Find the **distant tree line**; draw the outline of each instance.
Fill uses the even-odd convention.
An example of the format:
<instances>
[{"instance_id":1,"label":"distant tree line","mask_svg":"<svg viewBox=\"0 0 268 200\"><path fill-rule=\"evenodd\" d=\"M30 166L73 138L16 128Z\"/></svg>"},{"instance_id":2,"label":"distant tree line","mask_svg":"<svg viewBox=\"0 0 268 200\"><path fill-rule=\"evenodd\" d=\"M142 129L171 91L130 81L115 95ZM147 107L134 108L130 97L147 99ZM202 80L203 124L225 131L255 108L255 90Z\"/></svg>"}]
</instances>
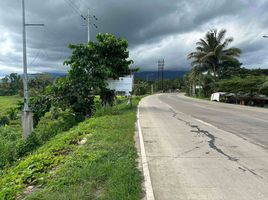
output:
<instances>
[{"instance_id":1,"label":"distant tree line","mask_svg":"<svg viewBox=\"0 0 268 200\"><path fill-rule=\"evenodd\" d=\"M5 77L1 79L0 86L0 95L3 96L8 96L18 94L22 89L22 77L16 73L11 73L10 75L6 75Z\"/></svg>"},{"instance_id":2,"label":"distant tree line","mask_svg":"<svg viewBox=\"0 0 268 200\"><path fill-rule=\"evenodd\" d=\"M135 78L134 85L134 94L136 95L140 95L149 94L152 92L160 92L160 91L164 92L168 92L181 91L184 87L184 83L183 78L179 77L172 79L164 79L162 84L162 80L155 80L147 81L140 78ZM163 89L162 87L163 85Z\"/></svg>"},{"instance_id":3,"label":"distant tree line","mask_svg":"<svg viewBox=\"0 0 268 200\"><path fill-rule=\"evenodd\" d=\"M16 73L11 73L10 75L6 75L5 77L1 79L0 84L0 96L5 96L18 95L23 96L23 76ZM31 96L34 96L39 93L44 91L47 86L53 83L54 80L50 74L46 73L42 73L38 74L33 75L33 77L28 80L29 84L29 91Z\"/></svg>"}]
</instances>

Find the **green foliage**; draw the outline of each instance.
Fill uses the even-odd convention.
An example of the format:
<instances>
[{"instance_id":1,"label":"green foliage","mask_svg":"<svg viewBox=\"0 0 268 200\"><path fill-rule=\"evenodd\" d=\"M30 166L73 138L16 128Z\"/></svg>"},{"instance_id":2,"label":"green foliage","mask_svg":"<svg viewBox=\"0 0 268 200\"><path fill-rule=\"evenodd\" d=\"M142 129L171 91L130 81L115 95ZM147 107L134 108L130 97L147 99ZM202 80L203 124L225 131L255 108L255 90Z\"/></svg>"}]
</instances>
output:
<instances>
[{"instance_id":1,"label":"green foliage","mask_svg":"<svg viewBox=\"0 0 268 200\"><path fill-rule=\"evenodd\" d=\"M19 140L16 146L16 155L17 153L16 157L22 157L27 153L32 151L36 149L36 147L40 145L37 137L35 132L31 133L25 140Z\"/></svg>"},{"instance_id":2,"label":"green foliage","mask_svg":"<svg viewBox=\"0 0 268 200\"><path fill-rule=\"evenodd\" d=\"M131 60L127 60L129 55L127 48L129 43L124 39L116 37L110 34L97 34L97 42L89 42L88 44L68 45L72 52L71 56L63 63L70 66L69 74L66 78L60 79L49 89L52 93L53 100L60 108L64 109L69 107L77 114L86 116L91 116L94 109L94 94L98 91L106 92L106 80L109 78L117 78L130 72L128 67L132 62Z\"/></svg>"},{"instance_id":3,"label":"green foliage","mask_svg":"<svg viewBox=\"0 0 268 200\"><path fill-rule=\"evenodd\" d=\"M0 115L0 127L3 126L10 124L9 123L9 118L7 116L3 116L1 117Z\"/></svg>"},{"instance_id":4,"label":"green foliage","mask_svg":"<svg viewBox=\"0 0 268 200\"><path fill-rule=\"evenodd\" d=\"M81 123L69 131L59 134L36 151L26 157L16 166L10 168L0 175L0 199L44 199L48 200L57 199L77 199L81 200L86 199L140 199L141 191L141 183L142 179L136 163L137 155L134 145L133 136L135 129L134 124L136 120L136 106L139 99L134 99L132 108L127 106L125 102L117 107L118 111L118 115L105 115L101 117L94 117ZM37 190L28 196L23 195L25 188L30 185L34 186ZM87 137L87 141L83 146L78 143Z\"/></svg>"},{"instance_id":5,"label":"green foliage","mask_svg":"<svg viewBox=\"0 0 268 200\"><path fill-rule=\"evenodd\" d=\"M50 110L51 106L51 100L49 95L44 95L40 94L36 96L31 98L30 101L30 107L33 112L33 119L34 127L36 127L36 126L40 120L41 117L45 115L45 113L46 113Z\"/></svg>"},{"instance_id":6,"label":"green foliage","mask_svg":"<svg viewBox=\"0 0 268 200\"><path fill-rule=\"evenodd\" d=\"M0 96L0 115L7 115L7 112L11 109L16 107L17 103L21 101L22 100L21 97L17 96Z\"/></svg>"},{"instance_id":7,"label":"green foliage","mask_svg":"<svg viewBox=\"0 0 268 200\"><path fill-rule=\"evenodd\" d=\"M76 116L68 110L64 111L59 111L56 116L53 112L48 112L45 116L41 117L39 124L36 127L33 133L29 136L28 136L26 140L22 140L20 131L18 131L10 126L4 127L0 127L0 139L1 137L0 148L1 151L0 156L0 169L11 164L18 159L32 152L45 143L57 134L68 130L72 127L77 124Z\"/></svg>"},{"instance_id":8,"label":"green foliage","mask_svg":"<svg viewBox=\"0 0 268 200\"><path fill-rule=\"evenodd\" d=\"M68 110L64 110L66 111L60 113L56 119L54 118L52 113L48 113L43 117L42 117L40 122L36 128L36 132L39 140L41 144L43 144L51 138L58 134L58 133L69 130L72 127L77 124L76 119L74 114Z\"/></svg>"},{"instance_id":9,"label":"green foliage","mask_svg":"<svg viewBox=\"0 0 268 200\"><path fill-rule=\"evenodd\" d=\"M10 120L16 120L17 118L18 113L18 109L16 108L10 108L7 112L8 116Z\"/></svg>"},{"instance_id":10,"label":"green foliage","mask_svg":"<svg viewBox=\"0 0 268 200\"><path fill-rule=\"evenodd\" d=\"M7 126L8 127L1 127L0 130L0 139L1 137L0 144L0 169L12 162L16 159L16 143L19 138L20 138L20 134L13 130L11 128Z\"/></svg>"},{"instance_id":11,"label":"green foliage","mask_svg":"<svg viewBox=\"0 0 268 200\"><path fill-rule=\"evenodd\" d=\"M265 95L268 96L268 75L267 75L265 80L261 86L260 89L260 93Z\"/></svg>"},{"instance_id":12,"label":"green foliage","mask_svg":"<svg viewBox=\"0 0 268 200\"><path fill-rule=\"evenodd\" d=\"M232 61L239 57L241 53L241 50L237 48L231 47L233 48L227 48L229 44L234 40L230 37L225 39L226 30L223 29L218 32L217 30L212 30L206 33L205 37L198 42L197 43L196 51L191 53L188 55L188 59L192 59L192 66L202 72L207 72L211 74L213 74L214 79L216 82L218 76L219 76L223 66L223 63Z\"/></svg>"},{"instance_id":13,"label":"green foliage","mask_svg":"<svg viewBox=\"0 0 268 200\"><path fill-rule=\"evenodd\" d=\"M121 76L126 75L130 73L129 66L129 65L133 63L133 61L132 60L128 60L129 56L128 47L128 41L122 38L117 38L111 34L98 34L96 38L97 38L97 42L95 43L94 47L96 50L96 55L98 60L96 64L100 65L105 67L108 73L108 77L104 77L107 78L112 78L116 79L120 77ZM89 45L90 47L90 42Z\"/></svg>"},{"instance_id":14,"label":"green foliage","mask_svg":"<svg viewBox=\"0 0 268 200\"><path fill-rule=\"evenodd\" d=\"M249 69L242 67L242 62L241 64L237 59L231 61L225 62L224 61L223 66L219 75L219 79L227 79L231 78L236 77L244 78L248 76L268 76L268 70L266 69Z\"/></svg>"},{"instance_id":15,"label":"green foliage","mask_svg":"<svg viewBox=\"0 0 268 200\"><path fill-rule=\"evenodd\" d=\"M69 134L63 133L53 141L42 147L35 153L26 157L25 159L21 161L18 165L8 169L1 175L0 182L1 187L0 190L0 199L16 199L17 195L28 185L42 185L46 183L53 175L53 173L48 173L55 169L59 164L64 162L63 158L68 156L70 152L72 152L75 146L74 142L80 140L80 133L75 133L70 131Z\"/></svg>"},{"instance_id":16,"label":"green foliage","mask_svg":"<svg viewBox=\"0 0 268 200\"><path fill-rule=\"evenodd\" d=\"M40 73L42 74L37 74L34 78L29 80L30 96L35 96L40 94L44 94L47 86L51 85L53 83L53 79L51 75L46 73Z\"/></svg>"},{"instance_id":17,"label":"green foliage","mask_svg":"<svg viewBox=\"0 0 268 200\"><path fill-rule=\"evenodd\" d=\"M134 94L137 95L144 95L150 92L150 86L147 82L143 81L140 81L135 84L134 85Z\"/></svg>"},{"instance_id":18,"label":"green foliage","mask_svg":"<svg viewBox=\"0 0 268 200\"><path fill-rule=\"evenodd\" d=\"M87 115L91 116L93 112L94 106L94 96L93 91L91 86L87 84L85 80L90 77L83 77L85 78L84 80L82 76L80 81L79 76L75 77L75 75L72 75L73 77L68 76L68 77L58 79L55 84L54 84L49 89L51 96L52 105L61 109L64 110L68 108L72 109L72 111L78 115L82 115L86 116Z\"/></svg>"},{"instance_id":19,"label":"green foliage","mask_svg":"<svg viewBox=\"0 0 268 200\"><path fill-rule=\"evenodd\" d=\"M221 91L233 93L240 93L238 92L245 93L253 94L255 93L259 93L261 89L262 85L265 82L266 78L265 76L250 76L243 78L235 77L231 79L227 79L219 81L217 84L218 90Z\"/></svg>"},{"instance_id":20,"label":"green foliage","mask_svg":"<svg viewBox=\"0 0 268 200\"><path fill-rule=\"evenodd\" d=\"M112 106L114 105L115 99L116 98L115 91L113 90L106 89L102 89L100 92L100 98L103 106L109 105Z\"/></svg>"},{"instance_id":21,"label":"green foliage","mask_svg":"<svg viewBox=\"0 0 268 200\"><path fill-rule=\"evenodd\" d=\"M21 89L22 91L22 77L16 73L10 73L12 74L5 76L6 77L2 78L2 81L0 85L0 96L7 96L14 95L18 94Z\"/></svg>"}]
</instances>

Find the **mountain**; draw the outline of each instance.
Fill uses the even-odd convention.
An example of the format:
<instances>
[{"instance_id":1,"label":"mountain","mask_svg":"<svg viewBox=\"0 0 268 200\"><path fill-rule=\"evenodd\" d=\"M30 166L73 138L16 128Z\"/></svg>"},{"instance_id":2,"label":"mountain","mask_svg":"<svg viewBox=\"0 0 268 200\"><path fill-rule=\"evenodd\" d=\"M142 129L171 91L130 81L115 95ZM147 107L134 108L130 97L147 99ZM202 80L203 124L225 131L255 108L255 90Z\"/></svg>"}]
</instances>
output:
<instances>
[{"instance_id":1,"label":"mountain","mask_svg":"<svg viewBox=\"0 0 268 200\"><path fill-rule=\"evenodd\" d=\"M140 71L142 72L138 72L134 73L134 77L139 78L145 80L150 80L148 81L157 80L158 78L158 71ZM181 71L177 70L179 71L164 71L163 75L164 79L169 79L167 80L178 78L178 77L181 78L189 71ZM161 72L160 74L160 79L161 77Z\"/></svg>"}]
</instances>

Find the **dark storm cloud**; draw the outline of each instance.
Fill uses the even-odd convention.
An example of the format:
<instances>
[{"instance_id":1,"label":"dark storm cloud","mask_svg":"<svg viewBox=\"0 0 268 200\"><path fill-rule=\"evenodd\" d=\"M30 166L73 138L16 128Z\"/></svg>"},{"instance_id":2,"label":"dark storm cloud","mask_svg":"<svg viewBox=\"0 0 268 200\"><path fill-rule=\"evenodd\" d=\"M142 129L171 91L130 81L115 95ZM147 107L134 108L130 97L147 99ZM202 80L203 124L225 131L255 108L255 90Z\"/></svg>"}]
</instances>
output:
<instances>
[{"instance_id":1,"label":"dark storm cloud","mask_svg":"<svg viewBox=\"0 0 268 200\"><path fill-rule=\"evenodd\" d=\"M26 0L26 13L27 23L44 23L45 27L27 27L28 60L29 71L34 72L52 71L57 72L65 71L69 68L61 65L70 53L67 47L69 43L84 43L87 39L87 30L79 13L86 15L88 6L90 9L90 13L96 15L99 19L97 23L98 29L91 28L91 37L95 36L97 32L108 32L129 40L130 53L131 57L142 70L156 69L157 58L166 58L167 69L185 69L191 67L186 58L187 54L194 49L194 45L199 38L204 36L207 31L213 28L223 28L227 29L228 36L233 36L235 40L234 45L241 48L243 52L241 59L246 66L267 67L268 39L266 40L260 36L268 33L268 16L267 12L268 4L266 0L251 1L247 0L171 0L167 1L161 0L111 0L107 1L101 0ZM0 0L0 14L0 74L15 72L21 72L22 59L21 52L22 48L21 39L21 0ZM79 11L75 7L79 7Z\"/></svg>"}]
</instances>

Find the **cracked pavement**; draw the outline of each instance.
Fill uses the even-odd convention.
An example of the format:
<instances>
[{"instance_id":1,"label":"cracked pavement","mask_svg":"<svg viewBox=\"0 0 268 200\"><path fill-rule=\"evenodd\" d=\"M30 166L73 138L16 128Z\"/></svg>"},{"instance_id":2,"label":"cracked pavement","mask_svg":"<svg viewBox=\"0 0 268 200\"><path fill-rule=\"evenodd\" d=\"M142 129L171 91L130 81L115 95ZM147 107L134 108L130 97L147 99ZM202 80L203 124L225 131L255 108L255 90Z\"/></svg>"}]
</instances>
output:
<instances>
[{"instance_id":1,"label":"cracked pavement","mask_svg":"<svg viewBox=\"0 0 268 200\"><path fill-rule=\"evenodd\" d=\"M253 108L212 102L189 98L182 95L174 94L159 94L146 97L140 102L140 122L144 140L146 154L148 161L149 167L155 199L164 200L188 200L256 200L268 199L268 109Z\"/></svg>"}]
</instances>

